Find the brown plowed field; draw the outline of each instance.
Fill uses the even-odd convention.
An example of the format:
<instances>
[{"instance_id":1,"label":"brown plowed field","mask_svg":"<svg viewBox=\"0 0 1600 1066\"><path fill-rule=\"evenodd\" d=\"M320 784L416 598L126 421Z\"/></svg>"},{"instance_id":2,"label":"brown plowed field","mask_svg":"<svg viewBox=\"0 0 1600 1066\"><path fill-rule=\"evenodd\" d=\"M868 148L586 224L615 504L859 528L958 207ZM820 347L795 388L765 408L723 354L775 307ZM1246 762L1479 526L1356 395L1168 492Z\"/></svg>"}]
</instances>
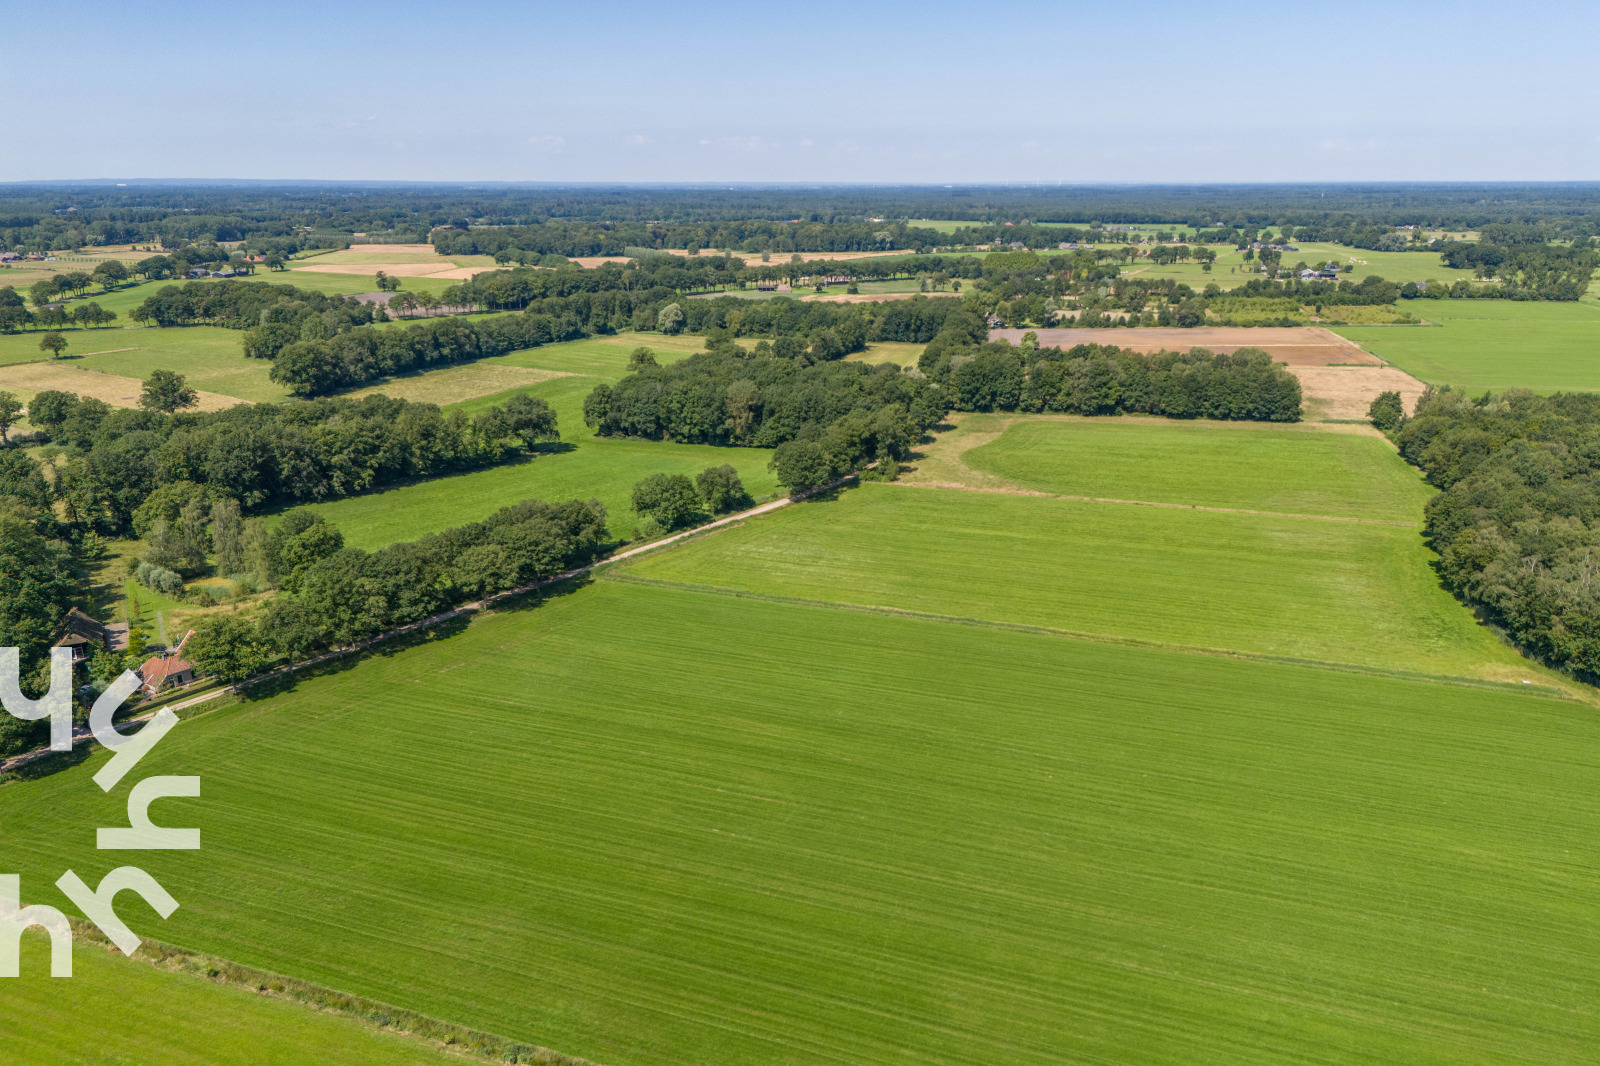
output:
<instances>
[{"instance_id":1,"label":"brown plowed field","mask_svg":"<svg viewBox=\"0 0 1600 1066\"><path fill-rule=\"evenodd\" d=\"M1202 346L1216 352L1231 352L1243 347L1256 347L1268 351L1275 361L1293 366L1324 366L1342 364L1381 366L1380 360L1348 340L1319 327L1198 327L1189 329L1177 328L1051 328L1036 330L1041 345L1066 348L1084 343L1114 345L1139 352L1182 351ZM1026 331L1021 329L998 329L990 331L991 338L1007 338L1014 344L1019 342Z\"/></svg>"}]
</instances>

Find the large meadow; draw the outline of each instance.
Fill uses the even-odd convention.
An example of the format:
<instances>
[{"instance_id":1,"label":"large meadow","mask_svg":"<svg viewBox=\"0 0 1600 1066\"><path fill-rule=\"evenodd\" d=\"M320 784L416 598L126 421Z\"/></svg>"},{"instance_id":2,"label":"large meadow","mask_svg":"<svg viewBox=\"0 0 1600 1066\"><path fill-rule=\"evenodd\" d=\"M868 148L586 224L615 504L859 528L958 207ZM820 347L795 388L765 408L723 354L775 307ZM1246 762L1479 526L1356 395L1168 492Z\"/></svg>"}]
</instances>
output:
<instances>
[{"instance_id":1,"label":"large meadow","mask_svg":"<svg viewBox=\"0 0 1600 1066\"><path fill-rule=\"evenodd\" d=\"M183 905L164 923L126 894L121 910L140 932L189 949L609 1065L774 1063L1538 1063L1588 1061L1600 1032L1592 794L1600 784L1600 727L1593 690L1529 661L1442 588L1420 528L1431 489L1370 426L954 414L894 483L857 483L669 545L418 635L192 708L140 772L203 775L205 800L157 805L156 820L200 826L203 849L138 856ZM557 411L562 438L514 463L316 505L354 547L374 548L475 520L522 499L599 498L619 539L635 536L629 491L641 477L731 463L757 500L779 493L769 451L597 437L582 424L583 397L621 376L641 344L665 364L700 349L704 338L629 334L557 344L363 388L472 413L524 391ZM440 1049L353 1020L79 946L68 993L32 976L0 996L0 1061L17 1062L446 1062ZM1417 300L1427 324L1338 330L1423 381L1467 387L1600 388L1583 354L1595 306ZM0 336L0 387L28 390L94 379L108 392L159 367L180 370L217 402L284 399L231 330L121 328L70 332L72 360L42 362L35 335ZM126 796L93 787L99 753L0 786L0 821L28 903L70 866L92 882L115 865L94 850L93 828L125 819ZM368 266L438 266L400 245L316 256L271 279L345 290ZM1391 280L1449 280L1433 255L1338 251ZM1227 284L1241 264L1222 256L1209 276L1192 263L1152 269ZM919 346L884 344L852 358L914 364ZM44 938L28 937L23 972L45 968ZM108 1019L92 1043L70 1023L89 1014ZM455 283L432 269L406 285Z\"/></svg>"},{"instance_id":2,"label":"large meadow","mask_svg":"<svg viewBox=\"0 0 1600 1066\"><path fill-rule=\"evenodd\" d=\"M1581 798L1600 784L1600 727L1573 685L1524 661L1438 587L1417 531L1427 489L1379 437L1338 427L964 416L898 484L858 486L662 550L413 642L313 672L284 687L209 704L150 757L149 772L204 774L206 801L183 810L204 835L201 853L147 853L145 864L184 904L169 921L140 926L167 941L605 1063L1210 1061L1536 1063L1582 1059L1600 1028L1600 953L1580 929L1600 898L1586 850L1592 822ZM122 813L87 780L101 757L0 791L24 885L40 885L70 864L97 870L87 833ZM631 339L546 349L547 369L598 380L616 371ZM326 510L359 539L385 540L354 500ZM611 444L575 436L575 452L532 459L534 468ZM129 984L130 1011L161 993Z\"/></svg>"}]
</instances>

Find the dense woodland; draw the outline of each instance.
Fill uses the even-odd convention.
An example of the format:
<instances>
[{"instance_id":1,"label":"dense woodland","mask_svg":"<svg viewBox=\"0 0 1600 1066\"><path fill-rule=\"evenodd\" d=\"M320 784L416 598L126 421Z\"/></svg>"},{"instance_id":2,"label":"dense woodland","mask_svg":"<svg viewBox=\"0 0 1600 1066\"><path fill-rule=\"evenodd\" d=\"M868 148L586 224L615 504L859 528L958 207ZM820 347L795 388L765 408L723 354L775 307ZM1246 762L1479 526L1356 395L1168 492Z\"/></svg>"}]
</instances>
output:
<instances>
[{"instance_id":1,"label":"dense woodland","mask_svg":"<svg viewBox=\"0 0 1600 1066\"><path fill-rule=\"evenodd\" d=\"M751 351L724 339L711 350L664 367L644 365L614 385L597 385L584 403L585 422L600 434L705 443L778 448L774 465L781 483L794 492L812 488L879 458L903 459L947 410L944 391L888 362L877 366L817 359L798 342L757 343Z\"/></svg>"},{"instance_id":2,"label":"dense woodland","mask_svg":"<svg viewBox=\"0 0 1600 1066\"><path fill-rule=\"evenodd\" d=\"M732 229L717 237L719 223L747 227L755 240L797 240L790 227L840 222L874 236L897 223L916 219L1065 224L1165 223L1199 229L1295 228L1305 238L1373 247L1401 224L1461 230L1493 225L1538 226L1559 237L1596 235L1593 213L1600 204L1600 186L1585 183L1543 184L1167 186L763 187L586 186L582 187L238 183L198 186L174 182L13 184L0 191L0 250L41 251L99 245L189 241L243 242L253 250L335 247L352 241L425 242L435 227L528 226L548 225L663 228L674 225L703 229L702 247L731 245ZM811 250L844 250L844 244L824 243Z\"/></svg>"},{"instance_id":3,"label":"dense woodland","mask_svg":"<svg viewBox=\"0 0 1600 1066\"><path fill-rule=\"evenodd\" d=\"M1533 654L1553 665L1571 669L1592 680L1600 677L1600 435L1600 395L1564 394L1543 397L1519 390L1475 398L1446 388L1429 390L1394 435L1403 456L1424 471L1429 481L1444 490L1427 505L1425 531L1439 557L1439 571L1448 587L1499 625Z\"/></svg>"}]
</instances>

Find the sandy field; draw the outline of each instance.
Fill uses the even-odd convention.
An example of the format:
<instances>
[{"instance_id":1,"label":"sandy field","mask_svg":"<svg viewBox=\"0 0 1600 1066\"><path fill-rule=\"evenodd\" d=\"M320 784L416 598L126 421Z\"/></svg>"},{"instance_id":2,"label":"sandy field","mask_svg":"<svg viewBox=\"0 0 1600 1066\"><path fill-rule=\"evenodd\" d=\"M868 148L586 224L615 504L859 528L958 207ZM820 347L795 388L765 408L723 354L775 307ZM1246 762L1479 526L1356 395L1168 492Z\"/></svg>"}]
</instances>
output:
<instances>
[{"instance_id":1,"label":"sandy field","mask_svg":"<svg viewBox=\"0 0 1600 1066\"><path fill-rule=\"evenodd\" d=\"M137 407L143 384L139 379L80 368L56 362L35 362L0 367L0 389L12 391L30 400L36 392L54 389L93 397L115 406L130 408ZM223 409L244 402L234 397L198 390L197 410L207 411Z\"/></svg>"},{"instance_id":2,"label":"sandy field","mask_svg":"<svg viewBox=\"0 0 1600 1066\"><path fill-rule=\"evenodd\" d=\"M1114 345L1135 351L1152 352L1161 350L1184 351L1194 347L1204 347L1217 352L1231 352L1243 347L1257 347L1268 351L1276 361L1293 366L1324 366L1336 364L1382 365L1381 361L1352 342L1320 327L1197 327L1192 329L1172 328L1115 328L1103 329L1051 328L1036 330L1041 345L1065 348L1084 343ZM1016 345L1026 331L1021 329L998 329L990 331L991 338L1006 338Z\"/></svg>"},{"instance_id":3,"label":"sandy field","mask_svg":"<svg viewBox=\"0 0 1600 1066\"><path fill-rule=\"evenodd\" d=\"M293 267L289 273L309 272L314 273L354 275L374 275L380 271L392 277L422 277L453 280L465 280L496 267L456 267L448 259L431 263L317 264Z\"/></svg>"},{"instance_id":4,"label":"sandy field","mask_svg":"<svg viewBox=\"0 0 1600 1066\"><path fill-rule=\"evenodd\" d=\"M1307 420L1330 419L1366 419L1370 402L1384 391L1399 391L1408 413L1414 411L1416 402L1426 387L1421 382L1393 366L1322 366L1292 365L1288 368L1300 379L1304 401L1304 416Z\"/></svg>"},{"instance_id":5,"label":"sandy field","mask_svg":"<svg viewBox=\"0 0 1600 1066\"><path fill-rule=\"evenodd\" d=\"M773 253L769 262L762 263L759 253L733 252L731 258L742 260L747 266L781 266L791 261L790 255L799 254L801 262L828 260L838 261L887 256L903 256L911 253L903 251L816 253ZM627 263L632 257L625 256L597 256L593 257L574 257L572 261L587 269L592 269L604 263ZM688 256L687 250L678 249L660 249L661 253L684 257ZM722 253L703 249L698 257L717 258Z\"/></svg>"},{"instance_id":6,"label":"sandy field","mask_svg":"<svg viewBox=\"0 0 1600 1066\"><path fill-rule=\"evenodd\" d=\"M354 254L435 254L435 248L430 244L351 244L345 251Z\"/></svg>"}]
</instances>

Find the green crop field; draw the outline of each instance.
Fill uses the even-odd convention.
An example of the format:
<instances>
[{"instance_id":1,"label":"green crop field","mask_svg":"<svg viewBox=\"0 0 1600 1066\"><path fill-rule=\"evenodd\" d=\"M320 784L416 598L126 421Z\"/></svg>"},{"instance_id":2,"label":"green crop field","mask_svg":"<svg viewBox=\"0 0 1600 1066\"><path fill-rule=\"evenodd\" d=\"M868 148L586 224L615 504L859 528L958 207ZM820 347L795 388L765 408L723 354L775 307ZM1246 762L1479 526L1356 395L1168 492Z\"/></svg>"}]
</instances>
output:
<instances>
[{"instance_id":1,"label":"green crop field","mask_svg":"<svg viewBox=\"0 0 1600 1066\"><path fill-rule=\"evenodd\" d=\"M1335 521L868 484L825 504L792 509L630 564L627 573L668 581L718 586L760 594L888 607L1137 640L1429 673L1498 678L1539 676L1535 668L1479 626L1437 583L1417 526Z\"/></svg>"},{"instance_id":2,"label":"green crop field","mask_svg":"<svg viewBox=\"0 0 1600 1066\"><path fill-rule=\"evenodd\" d=\"M141 774L203 774L203 800L163 801L158 822L201 827L201 852L141 852L140 860L183 904L163 923L130 897L123 912L148 935L618 1066L637 1064L1346 1062L1533 1063L1586 1060L1600 1031L1600 957L1588 928L1599 902L1588 797L1600 786L1600 726L1589 707L1524 691L1443 685L604 581L540 605L480 619L456 634L300 682L293 691L191 718L140 765ZM68 865L93 878L113 863L94 852L93 827L124 819L122 792L104 796L89 780L99 754L78 767L0 788L8 855L32 900ZM803 506L829 520L837 505Z\"/></svg>"},{"instance_id":3,"label":"green crop field","mask_svg":"<svg viewBox=\"0 0 1600 1066\"><path fill-rule=\"evenodd\" d=\"M1527 388L1539 392L1600 390L1600 306L1589 303L1486 300L1416 300L1406 306L1432 325L1381 327L1335 327L1335 331L1426 382L1473 389Z\"/></svg>"},{"instance_id":4,"label":"green crop field","mask_svg":"<svg viewBox=\"0 0 1600 1066\"><path fill-rule=\"evenodd\" d=\"M523 462L403 486L311 507L338 525L351 545L372 549L483 518L503 507L531 497L554 501L572 498L598 498L608 507L614 536L631 538L637 519L631 509L632 485L654 472L693 475L710 466L733 464L749 492L760 499L777 492L776 476L765 468L772 454L768 449L731 448L596 437L582 421L582 400L600 381L614 381L626 373L630 352L640 345L651 347L660 363L671 362L703 348L703 338L649 334L626 334L534 348L477 364L526 367L572 374L451 405L470 414L521 391L546 399L556 411L565 451L546 452ZM426 381L427 374L406 381Z\"/></svg>"},{"instance_id":5,"label":"green crop field","mask_svg":"<svg viewBox=\"0 0 1600 1066\"><path fill-rule=\"evenodd\" d=\"M172 973L109 955L105 949L79 943L74 948L74 974L70 980L50 979L48 945L42 933L24 939L22 978L7 980L0 996L0 1060L11 1066L76 1066L110 1064L177 1066L297 1066L315 1062L373 1066L415 1066L463 1060L396 1035L379 1033L354 1022L185 974Z\"/></svg>"},{"instance_id":6,"label":"green crop field","mask_svg":"<svg viewBox=\"0 0 1600 1066\"><path fill-rule=\"evenodd\" d=\"M1414 469L1398 458L1390 444L1377 436L1304 427L1097 418L1076 420L1027 420L1011 426L998 439L962 453L966 465L1029 489L1062 495L1115 498L1268 511L1419 522L1431 490Z\"/></svg>"},{"instance_id":7,"label":"green crop field","mask_svg":"<svg viewBox=\"0 0 1600 1066\"><path fill-rule=\"evenodd\" d=\"M1308 242L1295 245L1299 251L1282 253L1282 265L1288 267L1301 260L1313 266L1329 260L1352 265L1354 269L1342 278L1358 281L1367 276L1374 275L1402 284L1409 282L1436 281L1448 284L1458 280L1472 280L1475 276L1472 270L1451 268L1444 265L1436 252L1427 251L1405 252L1381 252L1333 244Z\"/></svg>"}]
</instances>

